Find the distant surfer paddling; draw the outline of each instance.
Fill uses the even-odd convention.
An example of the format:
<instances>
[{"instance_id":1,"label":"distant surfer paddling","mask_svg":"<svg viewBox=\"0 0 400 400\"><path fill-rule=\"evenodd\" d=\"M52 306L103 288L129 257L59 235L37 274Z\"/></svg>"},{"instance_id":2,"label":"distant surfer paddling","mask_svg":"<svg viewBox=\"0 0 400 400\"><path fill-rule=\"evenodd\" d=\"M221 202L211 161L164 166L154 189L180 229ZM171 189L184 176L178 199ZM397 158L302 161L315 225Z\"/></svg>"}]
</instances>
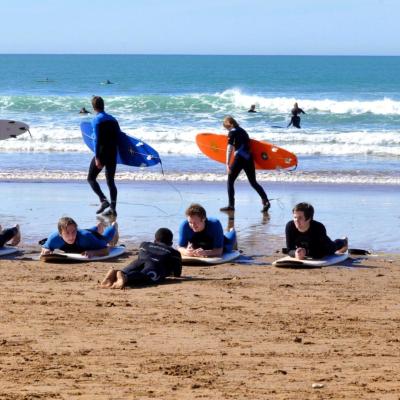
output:
<instances>
[{"instance_id":1,"label":"distant surfer paddling","mask_svg":"<svg viewBox=\"0 0 400 400\"><path fill-rule=\"evenodd\" d=\"M84 107L82 107L79 112L81 114L89 114L90 112Z\"/></svg>"},{"instance_id":2,"label":"distant surfer paddling","mask_svg":"<svg viewBox=\"0 0 400 400\"><path fill-rule=\"evenodd\" d=\"M297 102L293 104L295 105L291 111L291 120L287 127L289 127L292 125L297 128L300 129L301 127L300 125L301 119L299 116L299 114L306 114L302 109L298 107L298 103Z\"/></svg>"},{"instance_id":3,"label":"distant surfer paddling","mask_svg":"<svg viewBox=\"0 0 400 400\"><path fill-rule=\"evenodd\" d=\"M95 145L95 155L92 160L90 165L87 179L91 187L99 198L101 204L99 208L96 212L98 214L102 213L109 208L103 215L116 217L117 190L114 179L116 171L117 159L118 137L120 134L120 128L116 119L112 116L104 111L104 100L98 96L92 97L92 107L96 114L92 122ZM102 191L97 181L97 177L105 166L105 175L110 194L110 203Z\"/></svg>"},{"instance_id":4,"label":"distant surfer paddling","mask_svg":"<svg viewBox=\"0 0 400 400\"><path fill-rule=\"evenodd\" d=\"M262 187L257 183L254 162L250 149L250 138L246 131L240 127L236 120L230 116L226 116L223 122L223 126L229 131L228 136L228 142L226 154L226 167L228 175L228 183L227 181L229 203L227 207L223 207L219 210L222 211L227 212L235 210L235 195L234 184L241 171L244 170L251 185L257 192L261 198L262 202L262 212L268 212L270 205L267 195ZM231 160L232 154L234 154L232 162Z\"/></svg>"},{"instance_id":5,"label":"distant surfer paddling","mask_svg":"<svg viewBox=\"0 0 400 400\"><path fill-rule=\"evenodd\" d=\"M347 251L348 247L348 238L338 239L333 241L328 237L325 226L321 223L313 219L314 213L314 209L312 205L308 203L298 203L293 209L293 220L288 222L286 226L286 243L288 254L293 257L302 260L307 257L319 259L329 255L333 255L336 252L343 253Z\"/></svg>"},{"instance_id":6,"label":"distant surfer paddling","mask_svg":"<svg viewBox=\"0 0 400 400\"><path fill-rule=\"evenodd\" d=\"M252 104L254 105L251 105L249 111L248 109L248 113L257 113L256 108L255 110L256 106L257 105Z\"/></svg>"}]
</instances>

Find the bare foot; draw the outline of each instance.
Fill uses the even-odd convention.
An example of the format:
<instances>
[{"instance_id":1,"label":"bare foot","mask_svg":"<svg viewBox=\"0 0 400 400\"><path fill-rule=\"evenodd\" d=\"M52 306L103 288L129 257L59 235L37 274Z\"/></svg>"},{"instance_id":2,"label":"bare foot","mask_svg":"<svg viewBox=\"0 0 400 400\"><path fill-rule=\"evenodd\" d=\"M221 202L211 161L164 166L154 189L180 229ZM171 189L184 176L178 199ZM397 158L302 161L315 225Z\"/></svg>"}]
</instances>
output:
<instances>
[{"instance_id":1,"label":"bare foot","mask_svg":"<svg viewBox=\"0 0 400 400\"><path fill-rule=\"evenodd\" d=\"M111 287L113 289L122 289L125 287L127 280L126 275L121 271L117 271L117 279Z\"/></svg>"},{"instance_id":2,"label":"bare foot","mask_svg":"<svg viewBox=\"0 0 400 400\"><path fill-rule=\"evenodd\" d=\"M18 245L21 239L21 234L19 225L18 224L14 227L17 229L17 232L14 236L10 242L11 247L12 246L14 246Z\"/></svg>"},{"instance_id":3,"label":"bare foot","mask_svg":"<svg viewBox=\"0 0 400 400\"><path fill-rule=\"evenodd\" d=\"M110 269L104 279L99 285L102 288L111 288L114 283L116 282L117 278L117 271L113 269Z\"/></svg>"},{"instance_id":4,"label":"bare foot","mask_svg":"<svg viewBox=\"0 0 400 400\"><path fill-rule=\"evenodd\" d=\"M113 239L109 242L109 246L111 247L115 247L117 245L119 238L118 226L117 222L113 222L111 225L115 228L115 233Z\"/></svg>"}]
</instances>

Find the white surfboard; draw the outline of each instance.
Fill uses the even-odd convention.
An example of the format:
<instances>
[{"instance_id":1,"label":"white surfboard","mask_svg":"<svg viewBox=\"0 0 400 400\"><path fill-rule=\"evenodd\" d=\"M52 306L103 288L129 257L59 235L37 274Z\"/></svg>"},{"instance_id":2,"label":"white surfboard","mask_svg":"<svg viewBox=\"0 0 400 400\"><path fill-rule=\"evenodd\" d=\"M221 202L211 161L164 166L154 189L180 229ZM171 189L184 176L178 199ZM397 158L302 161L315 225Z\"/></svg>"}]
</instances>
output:
<instances>
[{"instance_id":1,"label":"white surfboard","mask_svg":"<svg viewBox=\"0 0 400 400\"><path fill-rule=\"evenodd\" d=\"M224 253L221 257L196 257L182 256L182 261L183 265L216 265L226 263L234 260L240 257L240 252L237 250L228 253Z\"/></svg>"},{"instance_id":2,"label":"white surfboard","mask_svg":"<svg viewBox=\"0 0 400 400\"><path fill-rule=\"evenodd\" d=\"M45 262L61 262L65 263L72 262L86 262L101 261L117 257L121 255L126 251L125 246L117 246L110 248L108 255L102 256L88 257L81 254L73 253L67 253L60 251L56 251L50 254L46 255L41 255L39 259Z\"/></svg>"},{"instance_id":3,"label":"white surfboard","mask_svg":"<svg viewBox=\"0 0 400 400\"><path fill-rule=\"evenodd\" d=\"M309 259L299 260L293 257L287 256L277 260L273 262L272 266L273 265L277 267L288 268L313 268L328 266L337 264L342 262L346 260L349 256L347 252L339 255L339 253L333 255L327 256L321 259Z\"/></svg>"},{"instance_id":4,"label":"white surfboard","mask_svg":"<svg viewBox=\"0 0 400 400\"><path fill-rule=\"evenodd\" d=\"M10 120L0 120L0 140L6 140L4 139L14 138L28 131L29 131L29 126L26 124L22 122Z\"/></svg>"},{"instance_id":5,"label":"white surfboard","mask_svg":"<svg viewBox=\"0 0 400 400\"><path fill-rule=\"evenodd\" d=\"M0 257L3 256L15 253L19 251L21 249L14 247L10 246L6 246L4 247L0 247Z\"/></svg>"}]
</instances>

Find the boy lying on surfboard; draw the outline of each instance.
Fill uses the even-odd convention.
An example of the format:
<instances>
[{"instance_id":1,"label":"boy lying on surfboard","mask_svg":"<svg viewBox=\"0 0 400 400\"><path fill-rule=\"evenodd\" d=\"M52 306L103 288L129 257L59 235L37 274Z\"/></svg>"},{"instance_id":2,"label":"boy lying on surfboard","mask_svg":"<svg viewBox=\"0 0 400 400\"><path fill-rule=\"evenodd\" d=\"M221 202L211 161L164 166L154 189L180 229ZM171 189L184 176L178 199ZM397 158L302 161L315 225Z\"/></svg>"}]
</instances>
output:
<instances>
[{"instance_id":1,"label":"boy lying on surfboard","mask_svg":"<svg viewBox=\"0 0 400 400\"><path fill-rule=\"evenodd\" d=\"M293 209L293 220L288 222L285 229L286 237L286 245L289 256L302 260L308 257L318 259L337 253L345 253L348 248L348 238L338 239L333 241L328 237L325 226L321 223L313 219L314 213L314 209L312 205L308 203L298 203Z\"/></svg>"},{"instance_id":2,"label":"boy lying on surfboard","mask_svg":"<svg viewBox=\"0 0 400 400\"><path fill-rule=\"evenodd\" d=\"M59 249L67 253L75 253L82 254L88 257L103 256L108 254L109 250L109 246L114 247L118 240L118 225L114 221L110 226L105 228L103 223L100 223L96 226L89 229L79 229L77 224L71 217L62 217L58 222L58 231L51 234L45 241L42 247L41 255L51 254L54 250Z\"/></svg>"}]
</instances>

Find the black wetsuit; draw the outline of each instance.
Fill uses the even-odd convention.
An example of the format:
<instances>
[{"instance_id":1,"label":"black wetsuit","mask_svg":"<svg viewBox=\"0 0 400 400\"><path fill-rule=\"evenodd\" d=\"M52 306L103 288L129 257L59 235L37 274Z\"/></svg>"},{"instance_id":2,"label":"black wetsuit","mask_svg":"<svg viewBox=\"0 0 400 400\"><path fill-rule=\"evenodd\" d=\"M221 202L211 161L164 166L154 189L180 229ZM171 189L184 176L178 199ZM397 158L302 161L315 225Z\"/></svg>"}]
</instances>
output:
<instances>
[{"instance_id":1,"label":"black wetsuit","mask_svg":"<svg viewBox=\"0 0 400 400\"><path fill-rule=\"evenodd\" d=\"M289 256L295 257L295 252L297 248L304 248L306 251L306 256L309 257L319 259L328 255L332 255L346 244L345 240L339 239L332 241L327 235L325 226L320 222L312 220L310 223L310 228L305 232L300 232L296 227L293 221L289 221L286 226L285 232L286 234L286 244Z\"/></svg>"},{"instance_id":2,"label":"black wetsuit","mask_svg":"<svg viewBox=\"0 0 400 400\"><path fill-rule=\"evenodd\" d=\"M240 126L229 131L228 136L228 144L234 146L235 150L235 155L233 163L230 166L230 172L228 176L228 181L227 185L228 189L229 206L234 207L235 203L235 196L234 183L241 171L244 170L251 185L257 192L263 201L263 202L267 202L268 198L263 188L257 183L254 162L253 158L250 151L250 139L246 131Z\"/></svg>"},{"instance_id":3,"label":"black wetsuit","mask_svg":"<svg viewBox=\"0 0 400 400\"><path fill-rule=\"evenodd\" d=\"M301 120L299 116L297 115L301 114L305 114L305 113L301 108L297 107L298 108L293 108L291 112L292 115L291 120L288 126L289 127L292 125L297 128L299 129L301 128L300 123Z\"/></svg>"},{"instance_id":4,"label":"black wetsuit","mask_svg":"<svg viewBox=\"0 0 400 400\"><path fill-rule=\"evenodd\" d=\"M127 276L127 285L142 284L155 284L163 281L166 277L170 276L181 277L182 263L181 254L173 248L162 243L152 242L143 242L140 246L138 259L122 270L122 272Z\"/></svg>"},{"instance_id":5,"label":"black wetsuit","mask_svg":"<svg viewBox=\"0 0 400 400\"><path fill-rule=\"evenodd\" d=\"M117 198L117 189L114 180L116 170L118 145L118 137L120 133L120 128L118 122L110 115L103 112L97 115L94 120L93 125L95 131L96 137L95 156L92 160L90 165L87 179L93 190L98 196L101 202L105 201L106 197L102 191L96 179L102 169L97 168L95 158L98 158L100 162L105 168L105 175L107 184L110 192L111 208L115 210Z\"/></svg>"},{"instance_id":6,"label":"black wetsuit","mask_svg":"<svg viewBox=\"0 0 400 400\"><path fill-rule=\"evenodd\" d=\"M14 227L14 228L5 229L1 231L0 232L0 247L2 247L9 241L18 233L18 229Z\"/></svg>"}]
</instances>

